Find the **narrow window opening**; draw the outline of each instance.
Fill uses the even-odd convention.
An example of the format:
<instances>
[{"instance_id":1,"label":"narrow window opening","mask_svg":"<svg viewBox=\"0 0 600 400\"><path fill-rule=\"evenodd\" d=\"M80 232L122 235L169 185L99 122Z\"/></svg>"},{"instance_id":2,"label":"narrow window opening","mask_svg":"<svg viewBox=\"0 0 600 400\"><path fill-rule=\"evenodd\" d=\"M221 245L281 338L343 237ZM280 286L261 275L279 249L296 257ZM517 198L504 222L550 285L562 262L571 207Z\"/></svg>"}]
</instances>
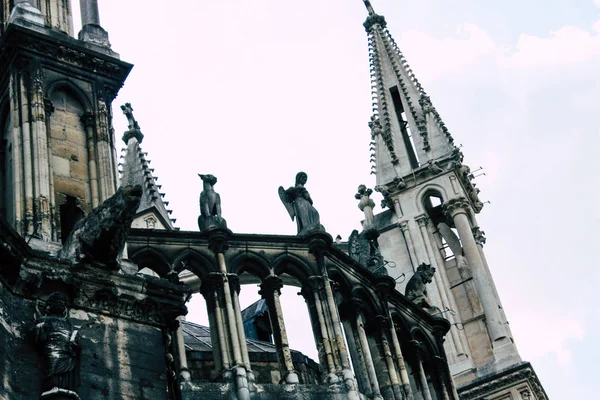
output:
<instances>
[{"instance_id":1,"label":"narrow window opening","mask_svg":"<svg viewBox=\"0 0 600 400\"><path fill-rule=\"evenodd\" d=\"M436 227L440 222L445 222L445 217L442 208L443 199L436 191L427 195L424 199L424 206L427 213L430 218Z\"/></svg>"},{"instance_id":2,"label":"narrow window opening","mask_svg":"<svg viewBox=\"0 0 600 400\"><path fill-rule=\"evenodd\" d=\"M398 88L395 86L390 89L391 95L401 132L403 140L408 156L412 170L418 168L420 164L411 131L408 125L408 121L403 107Z\"/></svg>"},{"instance_id":3,"label":"narrow window opening","mask_svg":"<svg viewBox=\"0 0 600 400\"><path fill-rule=\"evenodd\" d=\"M66 196L66 202L60 206L60 216L61 236L61 240L64 245L69 235L78 221L82 219L85 215L76 198L71 196Z\"/></svg>"}]
</instances>

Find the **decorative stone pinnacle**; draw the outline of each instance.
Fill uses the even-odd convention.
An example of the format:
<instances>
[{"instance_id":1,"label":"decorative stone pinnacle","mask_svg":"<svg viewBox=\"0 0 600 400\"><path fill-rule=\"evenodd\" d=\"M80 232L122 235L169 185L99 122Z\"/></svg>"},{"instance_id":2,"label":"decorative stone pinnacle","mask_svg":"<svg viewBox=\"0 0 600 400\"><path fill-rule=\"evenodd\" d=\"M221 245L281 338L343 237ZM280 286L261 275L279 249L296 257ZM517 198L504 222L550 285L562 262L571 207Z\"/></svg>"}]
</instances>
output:
<instances>
[{"instance_id":1,"label":"decorative stone pinnacle","mask_svg":"<svg viewBox=\"0 0 600 400\"><path fill-rule=\"evenodd\" d=\"M355 198L360 201L358 205L359 209L365 213L365 220L364 224L365 228L371 226L374 220L373 209L375 205L374 201L370 197L373 191L372 189L368 189L365 185L361 184L358 188L358 192L355 194Z\"/></svg>"},{"instance_id":2,"label":"decorative stone pinnacle","mask_svg":"<svg viewBox=\"0 0 600 400\"><path fill-rule=\"evenodd\" d=\"M126 103L121 106L123 113L128 119L128 130L124 134L122 140L127 144L130 138L135 137L140 144L143 139L143 135L141 131L140 127L138 123L135 119L133 115L133 108L131 107L131 103Z\"/></svg>"}]
</instances>

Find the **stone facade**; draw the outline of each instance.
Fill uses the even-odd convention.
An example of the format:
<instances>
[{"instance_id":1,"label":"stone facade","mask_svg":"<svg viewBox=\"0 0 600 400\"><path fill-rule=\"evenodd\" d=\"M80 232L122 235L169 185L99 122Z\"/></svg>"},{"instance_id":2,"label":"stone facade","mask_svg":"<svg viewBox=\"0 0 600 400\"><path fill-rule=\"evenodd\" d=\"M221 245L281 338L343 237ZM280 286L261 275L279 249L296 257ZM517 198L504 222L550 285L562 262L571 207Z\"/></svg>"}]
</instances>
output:
<instances>
[{"instance_id":1,"label":"stone facade","mask_svg":"<svg viewBox=\"0 0 600 400\"><path fill-rule=\"evenodd\" d=\"M364 231L354 234L349 246L336 244L320 224L319 215L306 189L307 175L299 172L294 187L279 190L284 206L299 225L297 236L239 234L229 231L221 213L214 175L201 175L205 187L200 197L200 232L177 231L141 144L143 135L129 103L121 107L129 122L121 165L121 188L117 189L117 162L111 103L132 67L111 50L107 34L100 26L96 0L82 0L83 29L74 39L68 0L49 0L37 8L28 2L6 2L0 6L1 31L0 78L4 91L0 91L0 172L0 345L5 351L0 360L0 397L8 399L288 399L381 399L452 400L465 399L547 399L531 365L520 360L482 249L486 239L475 218L483 207L471 174L444 123L393 40L384 21L366 0L373 94L377 107L370 123L378 191L382 193L387 210L375 216L371 191L362 184L356 196L365 215ZM289 348L280 296L283 285L297 286L306 303L318 354L318 363ZM272 343L248 339L239 300L241 283L260 283L260 294L267 308ZM191 293L200 293L206 301L210 325L203 334L183 320ZM409 297L401 294L412 277Z\"/></svg>"}]
</instances>

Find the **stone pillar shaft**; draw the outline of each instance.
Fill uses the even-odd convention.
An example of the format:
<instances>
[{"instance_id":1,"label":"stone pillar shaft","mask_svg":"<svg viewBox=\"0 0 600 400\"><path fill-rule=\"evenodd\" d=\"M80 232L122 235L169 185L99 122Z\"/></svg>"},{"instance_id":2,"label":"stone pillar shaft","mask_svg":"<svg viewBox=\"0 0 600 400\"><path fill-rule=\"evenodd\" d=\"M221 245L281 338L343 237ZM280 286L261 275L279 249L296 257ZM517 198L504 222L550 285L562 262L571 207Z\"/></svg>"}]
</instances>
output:
<instances>
[{"instance_id":1,"label":"stone pillar shaft","mask_svg":"<svg viewBox=\"0 0 600 400\"><path fill-rule=\"evenodd\" d=\"M490 278L486 272L483 262L480 256L479 250L472 233L472 228L464 208L455 208L452 212L452 217L459 234L460 239L470 267L472 272L474 282L484 311L489 333L493 343L506 337L506 333L502 323L499 310L498 305L494 297L494 292Z\"/></svg>"},{"instance_id":2,"label":"stone pillar shaft","mask_svg":"<svg viewBox=\"0 0 600 400\"><path fill-rule=\"evenodd\" d=\"M356 320L358 335L360 340L361 348L362 352L364 356L370 383L371 385L371 390L373 394L374 398L379 399L383 399L382 398L376 371L371 353L369 344L365 330L364 325L364 321L361 313L357 314L357 322Z\"/></svg>"},{"instance_id":3,"label":"stone pillar shaft","mask_svg":"<svg viewBox=\"0 0 600 400\"><path fill-rule=\"evenodd\" d=\"M267 303L272 330L281 369L286 383L299 383L298 376L294 369L291 353L288 340L280 302L280 290L283 286L280 278L275 276L268 276L261 285L260 293Z\"/></svg>"},{"instance_id":4,"label":"stone pillar shaft","mask_svg":"<svg viewBox=\"0 0 600 400\"><path fill-rule=\"evenodd\" d=\"M82 118L85 127L86 133L88 156L88 165L90 181L91 203L93 209L99 206L99 190L96 166L96 154L95 149L96 145L94 139L94 115L91 113L86 113Z\"/></svg>"},{"instance_id":5,"label":"stone pillar shaft","mask_svg":"<svg viewBox=\"0 0 600 400\"><path fill-rule=\"evenodd\" d=\"M449 285L445 278L446 278L446 273L444 264L439 265L437 258L429 236L429 230L427 229L428 221L427 217L421 217L418 221L427 254L431 265L435 268L437 273L433 278L437 291L440 296L442 309L449 308L456 309L456 305L448 299L453 297L452 295L448 296ZM462 345L455 328L451 328L450 333L451 341L448 342L455 358L465 353L464 352ZM448 313L444 317L448 319L452 325L455 322L452 314Z\"/></svg>"},{"instance_id":6,"label":"stone pillar shaft","mask_svg":"<svg viewBox=\"0 0 600 400\"><path fill-rule=\"evenodd\" d=\"M181 322L177 328L175 336L176 336L176 345L178 354L179 368L179 374L181 381L190 381L191 377L188 368L187 359L183 334L183 330L181 324L182 319L179 316L178 320Z\"/></svg>"},{"instance_id":7,"label":"stone pillar shaft","mask_svg":"<svg viewBox=\"0 0 600 400\"><path fill-rule=\"evenodd\" d=\"M80 0L81 17L82 25L83 26L90 24L96 25L100 25L99 11L98 6L98 0Z\"/></svg>"},{"instance_id":8,"label":"stone pillar shaft","mask_svg":"<svg viewBox=\"0 0 600 400\"><path fill-rule=\"evenodd\" d=\"M372 391L368 373L365 363L364 357L360 349L360 345L357 332L353 325L356 322L345 319L343 322L349 349L356 377L360 390L368 397L372 397Z\"/></svg>"},{"instance_id":9,"label":"stone pillar shaft","mask_svg":"<svg viewBox=\"0 0 600 400\"><path fill-rule=\"evenodd\" d=\"M318 285L315 285L313 292L313 298L314 304L318 319L320 327L320 340L327 364L327 371L330 375L335 373L335 367L332 349L332 344L331 344L327 334L327 328L323 310L323 306L319 294Z\"/></svg>"},{"instance_id":10,"label":"stone pillar shaft","mask_svg":"<svg viewBox=\"0 0 600 400\"><path fill-rule=\"evenodd\" d=\"M422 392L424 400L432 400L432 396L429 387L427 379L422 363L422 362L419 358L418 365L418 371L420 383L422 388Z\"/></svg>"}]
</instances>

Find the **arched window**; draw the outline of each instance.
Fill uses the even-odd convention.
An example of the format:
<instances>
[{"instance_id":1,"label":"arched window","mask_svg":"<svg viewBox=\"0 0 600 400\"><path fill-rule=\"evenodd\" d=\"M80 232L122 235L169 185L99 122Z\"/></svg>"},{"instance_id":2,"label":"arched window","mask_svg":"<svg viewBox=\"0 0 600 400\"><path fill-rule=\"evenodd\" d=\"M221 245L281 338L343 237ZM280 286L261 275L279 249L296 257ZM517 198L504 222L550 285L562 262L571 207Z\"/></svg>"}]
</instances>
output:
<instances>
[{"instance_id":1,"label":"arched window","mask_svg":"<svg viewBox=\"0 0 600 400\"><path fill-rule=\"evenodd\" d=\"M442 210L443 198L439 192L435 190L428 190L423 197L423 205L427 214L435 226L439 223L445 221L445 217Z\"/></svg>"}]
</instances>

